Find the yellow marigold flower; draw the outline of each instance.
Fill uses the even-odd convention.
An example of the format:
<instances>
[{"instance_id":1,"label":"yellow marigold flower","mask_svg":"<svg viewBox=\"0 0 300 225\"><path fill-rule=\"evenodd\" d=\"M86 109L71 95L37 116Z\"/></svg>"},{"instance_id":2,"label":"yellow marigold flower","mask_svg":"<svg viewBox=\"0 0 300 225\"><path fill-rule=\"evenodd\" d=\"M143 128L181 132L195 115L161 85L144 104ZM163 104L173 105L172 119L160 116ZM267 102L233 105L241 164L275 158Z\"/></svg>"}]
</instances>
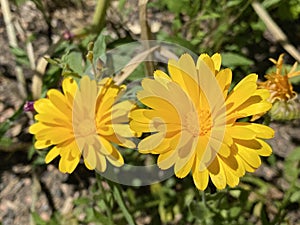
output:
<instances>
[{"instance_id":1,"label":"yellow marigold flower","mask_svg":"<svg viewBox=\"0 0 300 225\"><path fill-rule=\"evenodd\" d=\"M278 59L277 62L274 58L269 60L274 63L276 66L276 71L265 75L266 81L262 82L258 82L258 87L260 88L264 88L269 90L271 95L270 96L269 101L273 103L274 101L278 100L287 101L291 99L294 99L297 95L295 91L293 91L293 87L289 79L290 78L300 75L300 71L295 71L297 67L297 62L295 63L289 72L283 71L283 60L284 54L281 54Z\"/></svg>"},{"instance_id":2,"label":"yellow marigold flower","mask_svg":"<svg viewBox=\"0 0 300 225\"><path fill-rule=\"evenodd\" d=\"M79 87L73 78L64 78L62 85L63 93L57 90L52 89L47 92L47 97L39 100L35 102L34 107L37 112L35 118L38 122L32 125L29 129L30 133L34 134L36 138L35 147L41 149L53 146L44 160L47 164L60 155L59 170L64 173L72 173L78 164L82 155L87 168L92 170L96 169L101 172L105 171L107 164L106 159L115 166L122 166L124 162L123 158L119 151L110 143L113 142L119 145L132 148L135 147L134 143L126 138L133 136L128 124L126 124L128 117L128 113L133 105L130 101L125 101L115 104L125 87L115 86L111 78L105 78L97 84L95 80L91 80L87 75L80 80Z\"/></svg>"},{"instance_id":3,"label":"yellow marigold flower","mask_svg":"<svg viewBox=\"0 0 300 225\"><path fill-rule=\"evenodd\" d=\"M268 90L263 89L257 90L257 75L251 74L246 77L228 93L232 77L231 69L220 70L221 64L221 54L215 54L211 57L203 53L198 59L196 65L190 55L184 54L177 60L169 60L168 67L170 76L159 70L155 71L153 79L145 78L142 82L143 90L137 93L138 99L151 109L136 109L131 112L131 128L137 132L152 132L149 136L140 141L138 148L141 153L147 153L158 154L158 166L162 169L167 169L174 166L175 175L180 178L186 177L191 171L196 187L201 190L206 189L210 178L213 184L219 189L224 189L227 184L232 187L239 183L239 178L243 176L246 171L252 172L261 165L260 156L269 156L273 150L263 139L273 138L274 130L264 125L246 122L239 122L238 119L250 116L254 114L264 112L270 109L271 105L266 99L270 96Z\"/></svg>"}]
</instances>

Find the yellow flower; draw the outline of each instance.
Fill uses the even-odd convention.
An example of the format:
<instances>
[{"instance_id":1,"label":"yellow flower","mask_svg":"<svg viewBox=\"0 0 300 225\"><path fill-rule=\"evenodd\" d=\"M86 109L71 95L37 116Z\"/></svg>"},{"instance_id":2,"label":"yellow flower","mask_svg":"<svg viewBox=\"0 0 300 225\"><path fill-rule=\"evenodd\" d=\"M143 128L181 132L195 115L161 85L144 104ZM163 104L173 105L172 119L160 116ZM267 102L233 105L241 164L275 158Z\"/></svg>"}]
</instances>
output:
<instances>
[{"instance_id":1,"label":"yellow flower","mask_svg":"<svg viewBox=\"0 0 300 225\"><path fill-rule=\"evenodd\" d=\"M274 101L279 100L287 101L291 99L293 99L297 96L296 92L293 91L293 87L289 79L290 78L300 75L300 71L295 71L297 67L297 62L295 63L290 71L290 72L283 71L283 60L284 54L281 54L278 59L278 62L274 59L270 59L276 66L276 71L265 75L266 81L262 82L258 82L258 87L261 88L265 88L269 90L271 94L269 100L269 101L273 103Z\"/></svg>"},{"instance_id":2,"label":"yellow flower","mask_svg":"<svg viewBox=\"0 0 300 225\"><path fill-rule=\"evenodd\" d=\"M215 54L211 57L203 53L198 59L196 65L190 55L184 53L178 61L169 59L168 68L170 76L159 70L155 71L153 79L145 78L142 82L143 89L137 95L138 99L151 109L136 109L131 112L131 128L137 132L152 132L149 136L140 141L138 148L141 153L147 153L158 154L158 166L162 169L167 169L174 166L175 175L180 178L186 177L191 171L196 187L201 190L206 189L210 178L213 184L219 189L224 189L227 184L232 187L239 183L239 178L243 176L246 171L252 172L261 165L260 156L269 156L273 150L263 139L273 138L274 132L270 127L259 124L238 121L238 119L269 110L272 105L265 100L269 97L268 91L263 89L257 90L257 75L251 74L246 77L228 93L232 77L231 69L220 70L221 62L221 54Z\"/></svg>"},{"instance_id":3,"label":"yellow flower","mask_svg":"<svg viewBox=\"0 0 300 225\"><path fill-rule=\"evenodd\" d=\"M64 173L72 173L78 164L82 154L87 168L92 170L96 169L101 172L105 171L107 164L106 159L115 166L122 166L124 162L123 158L119 151L110 143L113 142L119 145L132 148L135 147L134 143L127 139L133 136L128 124L126 124L128 117L128 113L133 105L130 101L125 101L115 104L124 88L114 85L112 79L108 78L103 79L98 85L95 80L90 80L89 76L84 76L80 81L79 87L73 78L64 78L62 85L63 93L57 90L52 89L47 92L47 97L39 100L35 102L34 107L38 114L34 117L38 122L32 125L29 129L30 133L34 134L36 138L35 147L41 149L52 146L44 161L48 163L60 155L59 170Z\"/></svg>"}]
</instances>

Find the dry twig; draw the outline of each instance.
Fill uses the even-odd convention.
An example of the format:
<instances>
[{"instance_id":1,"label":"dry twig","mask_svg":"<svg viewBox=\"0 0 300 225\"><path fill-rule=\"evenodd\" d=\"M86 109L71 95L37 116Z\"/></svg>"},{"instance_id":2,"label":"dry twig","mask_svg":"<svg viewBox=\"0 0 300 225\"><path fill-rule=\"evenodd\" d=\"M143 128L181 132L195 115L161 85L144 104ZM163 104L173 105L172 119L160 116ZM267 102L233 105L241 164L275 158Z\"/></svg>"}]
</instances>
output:
<instances>
[{"instance_id":1,"label":"dry twig","mask_svg":"<svg viewBox=\"0 0 300 225\"><path fill-rule=\"evenodd\" d=\"M15 30L12 22L12 18L10 10L10 6L8 0L1 0L1 7L3 15L7 33L8 37L8 41L10 46L15 48L18 47L17 42L17 40ZM18 85L21 96L25 99L27 97L26 84L22 68L21 67L17 65L15 68L17 81L18 81Z\"/></svg>"},{"instance_id":2,"label":"dry twig","mask_svg":"<svg viewBox=\"0 0 300 225\"><path fill-rule=\"evenodd\" d=\"M295 47L291 44L290 43L287 37L277 24L274 21L268 13L260 3L256 1L252 1L252 6L255 11L260 18L265 24L267 28L271 33L277 42L279 42L286 51L299 62L300 62L300 54Z\"/></svg>"}]
</instances>

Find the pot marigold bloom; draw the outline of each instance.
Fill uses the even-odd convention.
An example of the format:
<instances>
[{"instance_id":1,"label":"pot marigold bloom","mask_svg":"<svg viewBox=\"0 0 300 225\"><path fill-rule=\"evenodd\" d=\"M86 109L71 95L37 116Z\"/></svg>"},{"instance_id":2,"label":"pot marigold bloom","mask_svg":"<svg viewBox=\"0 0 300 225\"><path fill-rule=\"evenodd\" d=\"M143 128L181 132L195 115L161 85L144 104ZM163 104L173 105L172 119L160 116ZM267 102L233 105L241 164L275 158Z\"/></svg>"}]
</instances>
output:
<instances>
[{"instance_id":1,"label":"pot marigold bloom","mask_svg":"<svg viewBox=\"0 0 300 225\"><path fill-rule=\"evenodd\" d=\"M300 75L300 71L296 71L297 66L297 62L294 64L289 72L283 70L283 60L284 54L281 54L276 62L275 58L269 60L274 63L276 67L276 71L265 75L266 81L262 82L258 82L258 87L261 88L268 89L270 93L269 101L273 104L273 106L269 113L272 119L279 120L286 120L298 118L300 117L300 109L299 104L296 99L297 99L297 93L293 89L293 87L289 79ZM253 118L256 119L262 115L258 115Z\"/></svg>"},{"instance_id":2,"label":"pot marigold bloom","mask_svg":"<svg viewBox=\"0 0 300 225\"><path fill-rule=\"evenodd\" d=\"M257 75L251 74L246 77L228 93L232 77L231 69L220 70L221 64L221 54L215 54L211 57L206 54L201 54L197 61L196 66L190 54L183 54L178 61L170 59L168 65L170 76L159 70L155 71L153 79L145 78L142 82L143 90L137 93L137 98L150 109L135 109L130 113L131 121L131 128L137 132L148 132L152 134L140 141L138 148L141 153L158 154L157 164L162 169L174 168L175 175L180 178L185 178L191 171L195 185L198 189L205 190L210 179L217 189L224 189L227 184L232 187L236 186L239 182L239 178L247 172L252 172L261 165L260 156L269 156L273 150L263 139L273 138L274 130L264 125L246 122L239 122L238 119L264 112L270 109L271 105L266 99L270 96L268 90L263 89L257 90Z\"/></svg>"},{"instance_id":3,"label":"pot marigold bloom","mask_svg":"<svg viewBox=\"0 0 300 225\"><path fill-rule=\"evenodd\" d=\"M34 107L37 112L35 119L39 122L32 124L28 131L36 136L35 148L41 149L53 146L44 160L47 164L60 155L59 170L64 173L72 173L83 155L85 166L91 170L95 169L101 172L105 171L107 166L106 159L113 165L118 167L124 164L123 158L119 151L110 143L113 142L119 145L131 148L135 147L134 143L127 138L134 137L128 125L128 113L133 105L130 101L116 102L123 91L124 87L115 86L111 78L105 78L98 83L87 76L80 79L79 87L73 78L64 78L62 85L63 93L57 90L52 89L47 92L47 98L42 98L35 102Z\"/></svg>"},{"instance_id":4,"label":"pot marigold bloom","mask_svg":"<svg viewBox=\"0 0 300 225\"><path fill-rule=\"evenodd\" d=\"M258 87L267 89L271 92L270 93L269 101L273 103L274 101L279 100L287 101L291 99L294 99L297 95L295 91L293 91L293 87L289 79L290 78L300 75L300 71L295 71L297 67L297 62L295 63L289 72L283 71L283 60L284 54L281 54L278 59L277 62L274 58L269 60L274 63L276 67L276 71L265 75L266 81L262 82L258 82Z\"/></svg>"}]
</instances>

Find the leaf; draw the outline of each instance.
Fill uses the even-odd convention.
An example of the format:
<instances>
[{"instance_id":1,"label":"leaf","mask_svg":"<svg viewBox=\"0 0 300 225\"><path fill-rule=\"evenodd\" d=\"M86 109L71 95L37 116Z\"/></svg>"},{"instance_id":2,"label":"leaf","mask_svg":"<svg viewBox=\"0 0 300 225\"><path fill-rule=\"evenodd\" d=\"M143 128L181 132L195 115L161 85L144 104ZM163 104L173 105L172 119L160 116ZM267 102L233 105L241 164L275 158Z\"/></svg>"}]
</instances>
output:
<instances>
[{"instance_id":1,"label":"leaf","mask_svg":"<svg viewBox=\"0 0 300 225\"><path fill-rule=\"evenodd\" d=\"M72 202L76 205L88 205L89 204L91 200L89 198L85 197L81 197L76 199Z\"/></svg>"},{"instance_id":2,"label":"leaf","mask_svg":"<svg viewBox=\"0 0 300 225\"><path fill-rule=\"evenodd\" d=\"M292 203L297 203L298 202L299 204L300 200L300 190L295 192L291 195L290 200Z\"/></svg>"},{"instance_id":3,"label":"leaf","mask_svg":"<svg viewBox=\"0 0 300 225\"><path fill-rule=\"evenodd\" d=\"M118 204L123 214L129 225L135 225L135 223L132 217L125 204L119 188L118 188L115 183L113 186L113 194L114 198Z\"/></svg>"},{"instance_id":4,"label":"leaf","mask_svg":"<svg viewBox=\"0 0 300 225\"><path fill-rule=\"evenodd\" d=\"M83 64L82 54L80 52L76 52L74 51L66 55L64 59L66 64L68 65L70 69L76 73L81 74L83 73Z\"/></svg>"},{"instance_id":5,"label":"leaf","mask_svg":"<svg viewBox=\"0 0 300 225\"><path fill-rule=\"evenodd\" d=\"M299 168L300 154L300 147L297 147L291 152L290 153L285 160L284 165L284 175L286 179L290 182L295 182L297 179L300 172L298 166Z\"/></svg>"},{"instance_id":6,"label":"leaf","mask_svg":"<svg viewBox=\"0 0 300 225\"><path fill-rule=\"evenodd\" d=\"M32 211L31 216L34 222L34 224L39 225L47 225L47 222L46 222L41 218L37 212L33 212Z\"/></svg>"},{"instance_id":7,"label":"leaf","mask_svg":"<svg viewBox=\"0 0 300 225\"><path fill-rule=\"evenodd\" d=\"M204 202L200 202L192 201L189 207L190 212L194 218L195 218L199 221L203 222L203 224L207 224L205 223L210 220L210 219L213 215L213 212L209 210L209 209Z\"/></svg>"},{"instance_id":8,"label":"leaf","mask_svg":"<svg viewBox=\"0 0 300 225\"><path fill-rule=\"evenodd\" d=\"M18 47L10 47L10 49L12 53L16 58L16 62L20 65L30 66L30 64L26 51Z\"/></svg>"},{"instance_id":9,"label":"leaf","mask_svg":"<svg viewBox=\"0 0 300 225\"><path fill-rule=\"evenodd\" d=\"M253 61L245 57L235 53L230 53L231 52L227 53L222 53L222 64L223 66L233 68L239 66L249 66L253 64Z\"/></svg>"},{"instance_id":10,"label":"leaf","mask_svg":"<svg viewBox=\"0 0 300 225\"><path fill-rule=\"evenodd\" d=\"M271 7L277 7L275 6L279 4L281 0L264 0L262 3L263 6L265 6L263 7L267 9Z\"/></svg>"},{"instance_id":11,"label":"leaf","mask_svg":"<svg viewBox=\"0 0 300 225\"><path fill-rule=\"evenodd\" d=\"M106 50L106 47L105 36L102 31L98 36L95 42L94 43L93 53L94 55L94 63L96 63L97 59L101 57L101 60L105 62L106 60L105 54Z\"/></svg>"}]
</instances>

